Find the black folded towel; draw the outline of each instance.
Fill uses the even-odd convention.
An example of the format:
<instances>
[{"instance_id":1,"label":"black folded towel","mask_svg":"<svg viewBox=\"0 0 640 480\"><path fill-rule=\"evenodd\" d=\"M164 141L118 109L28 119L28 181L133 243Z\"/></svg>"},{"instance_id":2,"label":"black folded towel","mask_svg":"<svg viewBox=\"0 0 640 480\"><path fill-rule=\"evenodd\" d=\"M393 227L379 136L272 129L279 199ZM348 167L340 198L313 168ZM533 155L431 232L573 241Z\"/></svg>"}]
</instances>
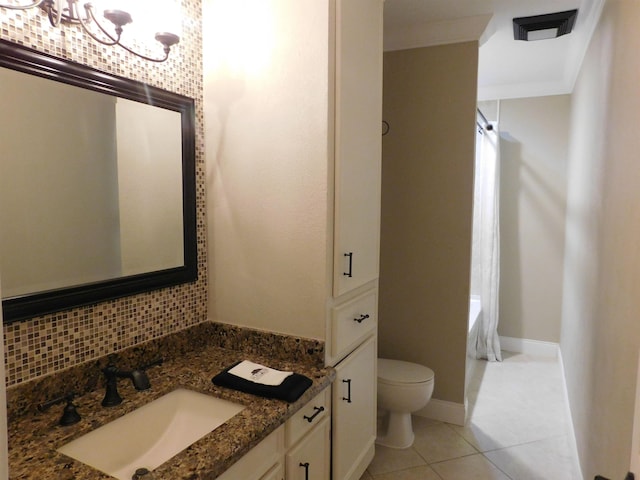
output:
<instances>
[{"instance_id":1,"label":"black folded towel","mask_svg":"<svg viewBox=\"0 0 640 480\"><path fill-rule=\"evenodd\" d=\"M255 382L250 381L229 373L229 370L241 362L237 362L213 377L212 382L216 385L229 388L263 397L272 398L283 400L291 403L296 401L312 384L312 380L304 375L294 373L283 380L281 384L276 386L260 384Z\"/></svg>"}]
</instances>

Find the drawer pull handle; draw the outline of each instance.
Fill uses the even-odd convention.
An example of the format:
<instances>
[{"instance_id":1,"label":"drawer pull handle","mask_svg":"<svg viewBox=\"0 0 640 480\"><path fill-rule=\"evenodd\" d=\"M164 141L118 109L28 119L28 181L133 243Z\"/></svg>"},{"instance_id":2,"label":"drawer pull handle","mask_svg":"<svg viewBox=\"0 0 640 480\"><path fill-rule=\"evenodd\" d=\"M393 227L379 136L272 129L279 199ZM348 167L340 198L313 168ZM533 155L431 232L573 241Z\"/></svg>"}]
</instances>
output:
<instances>
[{"instance_id":1,"label":"drawer pull handle","mask_svg":"<svg viewBox=\"0 0 640 480\"><path fill-rule=\"evenodd\" d=\"M343 275L348 277L352 277L353 256L353 252L343 254L346 258L347 256L349 260L348 265L348 270L347 272L343 272Z\"/></svg>"},{"instance_id":2,"label":"drawer pull handle","mask_svg":"<svg viewBox=\"0 0 640 480\"><path fill-rule=\"evenodd\" d=\"M302 417L310 423L322 412L325 410L323 406L318 407L314 406L315 413L314 413L310 416L304 416Z\"/></svg>"},{"instance_id":3,"label":"drawer pull handle","mask_svg":"<svg viewBox=\"0 0 640 480\"><path fill-rule=\"evenodd\" d=\"M309 462L304 462L306 463L299 463L299 466L304 468L305 470L305 480L309 480Z\"/></svg>"},{"instance_id":4,"label":"drawer pull handle","mask_svg":"<svg viewBox=\"0 0 640 480\"><path fill-rule=\"evenodd\" d=\"M346 401L348 403L352 403L351 396L351 379L346 379L342 380L342 382L347 384L347 397L342 397L342 400Z\"/></svg>"},{"instance_id":5,"label":"drawer pull handle","mask_svg":"<svg viewBox=\"0 0 640 480\"><path fill-rule=\"evenodd\" d=\"M359 318L354 318L354 321L361 323L365 320L371 317L367 314L361 314Z\"/></svg>"}]
</instances>

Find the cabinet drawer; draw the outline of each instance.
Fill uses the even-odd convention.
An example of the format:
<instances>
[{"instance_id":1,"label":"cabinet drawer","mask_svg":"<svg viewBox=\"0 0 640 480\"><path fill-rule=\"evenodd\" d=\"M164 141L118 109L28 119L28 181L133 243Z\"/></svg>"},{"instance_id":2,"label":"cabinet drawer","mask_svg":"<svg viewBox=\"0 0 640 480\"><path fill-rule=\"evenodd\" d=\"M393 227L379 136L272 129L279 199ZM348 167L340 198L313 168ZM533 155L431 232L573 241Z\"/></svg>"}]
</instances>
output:
<instances>
[{"instance_id":1,"label":"cabinet drawer","mask_svg":"<svg viewBox=\"0 0 640 480\"><path fill-rule=\"evenodd\" d=\"M308 403L288 420L285 425L285 442L286 448L290 448L309 431L318 424L325 418L330 418L330 388L327 388Z\"/></svg>"},{"instance_id":2,"label":"cabinet drawer","mask_svg":"<svg viewBox=\"0 0 640 480\"><path fill-rule=\"evenodd\" d=\"M376 289L332 309L331 330L331 353L333 357L339 357L350 352L355 347L360 343L372 332L376 329L377 325L377 289Z\"/></svg>"}]
</instances>

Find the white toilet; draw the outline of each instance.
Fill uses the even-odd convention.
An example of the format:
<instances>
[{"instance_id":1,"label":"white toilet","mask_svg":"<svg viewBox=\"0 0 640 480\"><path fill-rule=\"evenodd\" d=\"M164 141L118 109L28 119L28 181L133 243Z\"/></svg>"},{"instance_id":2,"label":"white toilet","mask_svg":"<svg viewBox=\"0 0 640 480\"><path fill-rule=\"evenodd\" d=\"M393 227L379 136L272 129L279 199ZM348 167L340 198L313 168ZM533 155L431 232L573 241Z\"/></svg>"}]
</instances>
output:
<instances>
[{"instance_id":1,"label":"white toilet","mask_svg":"<svg viewBox=\"0 0 640 480\"><path fill-rule=\"evenodd\" d=\"M411 414L426 406L432 396L434 385L434 373L431 369L418 364L396 360L378 358L377 391L378 408L383 411L386 417L379 428L376 443L383 446L400 449L407 448L413 444L414 436L412 425Z\"/></svg>"}]
</instances>

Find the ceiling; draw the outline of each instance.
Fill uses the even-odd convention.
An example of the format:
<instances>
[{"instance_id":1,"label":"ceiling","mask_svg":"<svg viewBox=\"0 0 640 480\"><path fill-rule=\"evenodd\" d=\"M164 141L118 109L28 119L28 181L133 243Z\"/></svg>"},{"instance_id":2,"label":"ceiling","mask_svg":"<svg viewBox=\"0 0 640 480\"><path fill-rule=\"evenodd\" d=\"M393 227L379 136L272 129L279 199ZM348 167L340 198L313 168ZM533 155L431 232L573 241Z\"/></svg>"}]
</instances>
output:
<instances>
[{"instance_id":1,"label":"ceiling","mask_svg":"<svg viewBox=\"0 0 640 480\"><path fill-rule=\"evenodd\" d=\"M476 40L480 41L478 83L478 100L486 100L564 94L571 92L585 52L603 6L605 0L385 0L384 34L385 50L397 50ZM577 8L579 13L572 33L555 39L527 42L514 40L512 18L558 12Z\"/></svg>"}]
</instances>

